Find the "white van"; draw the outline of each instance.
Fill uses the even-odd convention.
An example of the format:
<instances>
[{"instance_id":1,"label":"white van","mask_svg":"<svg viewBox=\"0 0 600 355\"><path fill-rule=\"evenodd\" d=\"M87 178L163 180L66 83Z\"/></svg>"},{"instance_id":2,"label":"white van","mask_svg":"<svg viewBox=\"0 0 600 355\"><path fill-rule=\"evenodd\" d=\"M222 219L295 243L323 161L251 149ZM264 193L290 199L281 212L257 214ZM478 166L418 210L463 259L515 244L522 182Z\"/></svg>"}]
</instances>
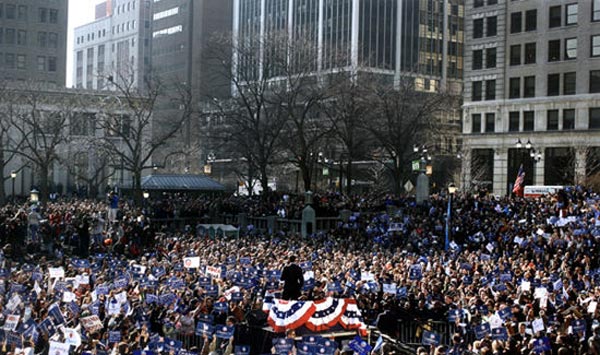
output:
<instances>
[{"instance_id":1,"label":"white van","mask_svg":"<svg viewBox=\"0 0 600 355\"><path fill-rule=\"evenodd\" d=\"M545 186L541 185L537 186L533 185L531 186L525 186L524 189L524 197L529 198L536 198L546 194L552 194L556 193L560 190L564 189L564 186Z\"/></svg>"}]
</instances>

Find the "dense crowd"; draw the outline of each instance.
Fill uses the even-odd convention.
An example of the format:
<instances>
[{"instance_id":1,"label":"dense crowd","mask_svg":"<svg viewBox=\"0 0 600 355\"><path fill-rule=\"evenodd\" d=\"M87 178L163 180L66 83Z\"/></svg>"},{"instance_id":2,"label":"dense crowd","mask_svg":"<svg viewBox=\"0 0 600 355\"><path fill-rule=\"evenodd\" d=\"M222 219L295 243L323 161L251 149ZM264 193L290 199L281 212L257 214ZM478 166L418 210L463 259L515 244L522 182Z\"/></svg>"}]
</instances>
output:
<instances>
[{"instance_id":1,"label":"dense crowd","mask_svg":"<svg viewBox=\"0 0 600 355\"><path fill-rule=\"evenodd\" d=\"M0 210L0 239L4 246L1 258L0 280L1 310L0 353L47 354L54 343L71 344L71 353L130 354L140 350L166 353L241 354L240 345L254 344L248 325L264 324L263 301L280 287L271 276L284 267L292 254L304 270L305 285L300 300L318 300L328 297L356 299L365 323L376 326L384 334L401 339L403 325L416 322L424 345L416 353L447 354L600 354L600 331L598 303L600 296L600 224L599 195L579 188L536 199L498 198L488 195L454 197L449 227L446 233L447 197L434 195L426 206L417 206L413 200L386 196L346 196L333 194L315 197L317 215L334 215L344 208L353 213L330 231L321 231L306 238L282 232L271 235L253 233L236 238L210 236L192 226L174 232L151 219L221 213L283 216L296 219L303 206L302 198L277 194L269 200L243 197L174 197L152 202L143 212L120 200L116 218L109 218L106 201L58 201L39 206L6 206ZM233 333L217 337L198 330L198 324L226 325ZM189 269L182 264L185 257L199 257L200 266ZM449 324L452 333L438 334L434 326L437 322ZM374 352L392 354L392 344L385 343ZM223 274L207 278L207 267L219 268Z\"/></svg>"}]
</instances>

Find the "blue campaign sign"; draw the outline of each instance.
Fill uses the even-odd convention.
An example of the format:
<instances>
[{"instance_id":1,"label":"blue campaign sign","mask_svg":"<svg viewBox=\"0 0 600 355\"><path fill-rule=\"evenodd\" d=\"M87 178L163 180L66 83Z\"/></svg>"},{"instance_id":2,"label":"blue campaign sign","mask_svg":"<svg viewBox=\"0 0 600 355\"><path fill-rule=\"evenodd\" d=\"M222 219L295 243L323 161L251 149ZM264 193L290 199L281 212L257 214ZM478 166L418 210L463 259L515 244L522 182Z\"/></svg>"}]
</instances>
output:
<instances>
[{"instance_id":1,"label":"blue campaign sign","mask_svg":"<svg viewBox=\"0 0 600 355\"><path fill-rule=\"evenodd\" d=\"M314 278L310 278L312 279L305 280L303 286L303 291L308 291L314 288L315 286L315 282Z\"/></svg>"},{"instance_id":2,"label":"blue campaign sign","mask_svg":"<svg viewBox=\"0 0 600 355\"><path fill-rule=\"evenodd\" d=\"M218 286L216 285L210 285L206 287L205 288L205 294L209 296L214 297L218 296Z\"/></svg>"},{"instance_id":3,"label":"blue campaign sign","mask_svg":"<svg viewBox=\"0 0 600 355\"><path fill-rule=\"evenodd\" d=\"M316 348L316 344L313 344L301 343L296 346L296 354L299 355L312 355L316 353L317 353Z\"/></svg>"},{"instance_id":4,"label":"blue campaign sign","mask_svg":"<svg viewBox=\"0 0 600 355\"><path fill-rule=\"evenodd\" d=\"M440 344L441 342L441 335L437 333L429 331L423 331L422 340L422 344L425 345L432 345L436 346Z\"/></svg>"},{"instance_id":5,"label":"blue campaign sign","mask_svg":"<svg viewBox=\"0 0 600 355\"><path fill-rule=\"evenodd\" d=\"M294 345L294 339L288 338L277 338L272 340L273 346L274 347L277 354L288 354L291 352Z\"/></svg>"},{"instance_id":6,"label":"blue campaign sign","mask_svg":"<svg viewBox=\"0 0 600 355\"><path fill-rule=\"evenodd\" d=\"M202 336L206 335L208 337L212 337L212 336L214 332L214 326L208 323L202 322L198 322L195 330L195 334L198 336Z\"/></svg>"},{"instance_id":7,"label":"blue campaign sign","mask_svg":"<svg viewBox=\"0 0 600 355\"><path fill-rule=\"evenodd\" d=\"M410 268L409 275L409 279L412 280L421 280L422 278L422 269L421 265L412 265Z\"/></svg>"},{"instance_id":8,"label":"blue campaign sign","mask_svg":"<svg viewBox=\"0 0 600 355\"><path fill-rule=\"evenodd\" d=\"M336 347L328 346L321 344L317 344L314 349L315 349L315 354L324 355L334 355L337 349Z\"/></svg>"},{"instance_id":9,"label":"blue campaign sign","mask_svg":"<svg viewBox=\"0 0 600 355\"><path fill-rule=\"evenodd\" d=\"M496 292L500 292L508 290L506 284L502 283L500 283L495 285L494 284L493 288Z\"/></svg>"},{"instance_id":10,"label":"blue campaign sign","mask_svg":"<svg viewBox=\"0 0 600 355\"><path fill-rule=\"evenodd\" d=\"M306 261L301 263L300 262L300 267L301 267L303 271L311 271L313 266L312 261Z\"/></svg>"},{"instance_id":11,"label":"blue campaign sign","mask_svg":"<svg viewBox=\"0 0 600 355\"><path fill-rule=\"evenodd\" d=\"M233 326L219 325L217 326L216 327L216 337L222 339L229 339L233 336L234 332L234 328Z\"/></svg>"},{"instance_id":12,"label":"blue campaign sign","mask_svg":"<svg viewBox=\"0 0 600 355\"><path fill-rule=\"evenodd\" d=\"M151 270L152 275L156 278L160 278L160 277L165 275L166 273L166 271L164 267L152 267Z\"/></svg>"},{"instance_id":13,"label":"blue campaign sign","mask_svg":"<svg viewBox=\"0 0 600 355\"><path fill-rule=\"evenodd\" d=\"M281 271L279 270L269 270L268 272L267 270L267 275L266 275L268 279L273 280L279 280L281 277Z\"/></svg>"},{"instance_id":14,"label":"blue campaign sign","mask_svg":"<svg viewBox=\"0 0 600 355\"><path fill-rule=\"evenodd\" d=\"M322 339L322 336L314 335L308 335L302 337L302 342L306 344L313 345L315 345L319 343L320 339Z\"/></svg>"},{"instance_id":15,"label":"blue campaign sign","mask_svg":"<svg viewBox=\"0 0 600 355\"><path fill-rule=\"evenodd\" d=\"M209 277L200 277L198 280L198 286L203 287L204 287L208 286L212 284L211 278Z\"/></svg>"},{"instance_id":16,"label":"blue campaign sign","mask_svg":"<svg viewBox=\"0 0 600 355\"><path fill-rule=\"evenodd\" d=\"M168 294L164 294L159 296L159 303L162 305L169 305L175 302L176 298L175 294L169 293Z\"/></svg>"},{"instance_id":17,"label":"blue campaign sign","mask_svg":"<svg viewBox=\"0 0 600 355\"><path fill-rule=\"evenodd\" d=\"M333 282L328 284L327 285L327 291L332 292L342 292L343 289L342 288L341 284L338 282Z\"/></svg>"},{"instance_id":18,"label":"blue campaign sign","mask_svg":"<svg viewBox=\"0 0 600 355\"><path fill-rule=\"evenodd\" d=\"M42 281L43 279L43 274L40 272L33 272L31 279L34 281Z\"/></svg>"},{"instance_id":19,"label":"blue campaign sign","mask_svg":"<svg viewBox=\"0 0 600 355\"><path fill-rule=\"evenodd\" d=\"M399 298L406 298L408 294L408 292L407 287L403 286L404 287L398 287L396 291L396 297Z\"/></svg>"},{"instance_id":20,"label":"blue campaign sign","mask_svg":"<svg viewBox=\"0 0 600 355\"><path fill-rule=\"evenodd\" d=\"M468 271L472 270L472 266L473 267L470 263L461 263L460 268L463 269L468 270Z\"/></svg>"},{"instance_id":21,"label":"blue campaign sign","mask_svg":"<svg viewBox=\"0 0 600 355\"><path fill-rule=\"evenodd\" d=\"M500 281L503 282L510 282L512 279L512 275L509 273L504 273L500 275Z\"/></svg>"},{"instance_id":22,"label":"blue campaign sign","mask_svg":"<svg viewBox=\"0 0 600 355\"><path fill-rule=\"evenodd\" d=\"M116 289L123 288L127 287L128 283L128 279L123 277L115 280L113 284L113 288Z\"/></svg>"},{"instance_id":23,"label":"blue campaign sign","mask_svg":"<svg viewBox=\"0 0 600 355\"><path fill-rule=\"evenodd\" d=\"M581 332L585 332L586 328L586 324L585 320L581 319L579 319L571 322L572 329L574 333Z\"/></svg>"},{"instance_id":24,"label":"blue campaign sign","mask_svg":"<svg viewBox=\"0 0 600 355\"><path fill-rule=\"evenodd\" d=\"M249 355L250 353L250 346L248 345L236 345L234 349L234 355Z\"/></svg>"},{"instance_id":25,"label":"blue campaign sign","mask_svg":"<svg viewBox=\"0 0 600 355\"><path fill-rule=\"evenodd\" d=\"M541 337L543 338L535 339L533 346L534 346L534 352L538 354L544 353L544 352L552 350L549 338L547 337Z\"/></svg>"},{"instance_id":26,"label":"blue campaign sign","mask_svg":"<svg viewBox=\"0 0 600 355\"><path fill-rule=\"evenodd\" d=\"M227 302L217 302L213 304L213 309L215 312L224 313L228 312L229 308Z\"/></svg>"},{"instance_id":27,"label":"blue campaign sign","mask_svg":"<svg viewBox=\"0 0 600 355\"><path fill-rule=\"evenodd\" d=\"M501 340L503 341L508 340L508 333L506 328L504 327L500 327L492 329L492 339L495 340Z\"/></svg>"},{"instance_id":28,"label":"blue campaign sign","mask_svg":"<svg viewBox=\"0 0 600 355\"><path fill-rule=\"evenodd\" d=\"M462 280L463 284L465 285L469 285L473 284L473 278L471 276L467 275L465 275Z\"/></svg>"},{"instance_id":29,"label":"blue campaign sign","mask_svg":"<svg viewBox=\"0 0 600 355\"><path fill-rule=\"evenodd\" d=\"M279 282L277 281L270 281L266 283L266 290L275 290L279 288Z\"/></svg>"},{"instance_id":30,"label":"blue campaign sign","mask_svg":"<svg viewBox=\"0 0 600 355\"><path fill-rule=\"evenodd\" d=\"M503 320L505 320L509 319L513 315L512 311L510 307L505 307L497 312L499 317Z\"/></svg>"},{"instance_id":31,"label":"blue campaign sign","mask_svg":"<svg viewBox=\"0 0 600 355\"><path fill-rule=\"evenodd\" d=\"M228 256L226 260L226 263L229 265L235 265L237 261L236 257L234 256Z\"/></svg>"},{"instance_id":32,"label":"blue campaign sign","mask_svg":"<svg viewBox=\"0 0 600 355\"><path fill-rule=\"evenodd\" d=\"M362 339L358 336L355 337L355 338L348 343L348 345L352 350L356 352L360 355L368 355L370 351L372 348L368 343L368 342Z\"/></svg>"},{"instance_id":33,"label":"blue campaign sign","mask_svg":"<svg viewBox=\"0 0 600 355\"><path fill-rule=\"evenodd\" d=\"M109 331L108 338L109 343L117 343L121 341L121 332L119 331Z\"/></svg>"},{"instance_id":34,"label":"blue campaign sign","mask_svg":"<svg viewBox=\"0 0 600 355\"><path fill-rule=\"evenodd\" d=\"M200 313L198 316L198 320L205 323L212 324L214 323L214 316L211 314Z\"/></svg>"},{"instance_id":35,"label":"blue campaign sign","mask_svg":"<svg viewBox=\"0 0 600 355\"><path fill-rule=\"evenodd\" d=\"M484 323L474 327L475 337L479 340L483 339L486 336L491 334L491 327L489 323Z\"/></svg>"},{"instance_id":36,"label":"blue campaign sign","mask_svg":"<svg viewBox=\"0 0 600 355\"><path fill-rule=\"evenodd\" d=\"M146 294L146 297L145 302L148 304L155 304L159 303L159 297L153 294Z\"/></svg>"},{"instance_id":37,"label":"blue campaign sign","mask_svg":"<svg viewBox=\"0 0 600 355\"><path fill-rule=\"evenodd\" d=\"M332 348L337 348L338 344L334 341L323 337L318 337L317 340L317 344L325 347Z\"/></svg>"},{"instance_id":38,"label":"blue campaign sign","mask_svg":"<svg viewBox=\"0 0 600 355\"><path fill-rule=\"evenodd\" d=\"M250 265L251 263L251 258L249 257L241 257L240 260L240 264L243 265Z\"/></svg>"},{"instance_id":39,"label":"blue campaign sign","mask_svg":"<svg viewBox=\"0 0 600 355\"><path fill-rule=\"evenodd\" d=\"M236 302L242 301L243 299L243 294L240 292L233 292L231 295L231 301Z\"/></svg>"},{"instance_id":40,"label":"blue campaign sign","mask_svg":"<svg viewBox=\"0 0 600 355\"><path fill-rule=\"evenodd\" d=\"M151 351L147 350L134 350L133 353L133 355L154 355L155 353Z\"/></svg>"},{"instance_id":41,"label":"blue campaign sign","mask_svg":"<svg viewBox=\"0 0 600 355\"><path fill-rule=\"evenodd\" d=\"M178 350L182 348L183 344L182 341L181 341L174 339L165 338L164 347L169 351L174 350L176 354Z\"/></svg>"},{"instance_id":42,"label":"blue campaign sign","mask_svg":"<svg viewBox=\"0 0 600 355\"><path fill-rule=\"evenodd\" d=\"M98 285L96 288L96 294L99 295L108 295L109 291L109 289L107 285Z\"/></svg>"},{"instance_id":43,"label":"blue campaign sign","mask_svg":"<svg viewBox=\"0 0 600 355\"><path fill-rule=\"evenodd\" d=\"M489 309L488 309L487 305L483 304L476 307L477 311L483 315L487 315L489 313Z\"/></svg>"},{"instance_id":44,"label":"blue campaign sign","mask_svg":"<svg viewBox=\"0 0 600 355\"><path fill-rule=\"evenodd\" d=\"M454 323L458 320L459 322L462 316L462 311L458 309L452 309L448 311L448 322Z\"/></svg>"}]
</instances>

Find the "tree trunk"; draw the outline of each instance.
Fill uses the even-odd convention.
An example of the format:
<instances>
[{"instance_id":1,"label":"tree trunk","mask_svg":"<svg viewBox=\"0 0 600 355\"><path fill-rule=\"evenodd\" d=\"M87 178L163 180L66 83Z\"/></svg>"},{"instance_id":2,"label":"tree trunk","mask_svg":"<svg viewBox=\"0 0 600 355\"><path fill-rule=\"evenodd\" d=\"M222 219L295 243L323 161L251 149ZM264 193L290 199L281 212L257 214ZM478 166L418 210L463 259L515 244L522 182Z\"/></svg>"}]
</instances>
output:
<instances>
[{"instance_id":1,"label":"tree trunk","mask_svg":"<svg viewBox=\"0 0 600 355\"><path fill-rule=\"evenodd\" d=\"M260 179L262 191L261 194L262 199L265 200L267 199L270 193L269 192L267 169L267 167L265 166L261 166L260 169Z\"/></svg>"},{"instance_id":2,"label":"tree trunk","mask_svg":"<svg viewBox=\"0 0 600 355\"><path fill-rule=\"evenodd\" d=\"M4 182L6 181L3 176L2 183L0 183L0 203L4 204L6 201L6 195L5 186ZM0 149L0 172L3 172L6 164L5 165L4 156L4 150Z\"/></svg>"},{"instance_id":3,"label":"tree trunk","mask_svg":"<svg viewBox=\"0 0 600 355\"><path fill-rule=\"evenodd\" d=\"M136 206L142 206L143 201L143 197L141 187L141 171L136 169L132 171L132 190L134 202Z\"/></svg>"},{"instance_id":4,"label":"tree trunk","mask_svg":"<svg viewBox=\"0 0 600 355\"><path fill-rule=\"evenodd\" d=\"M304 192L309 191L311 190L312 180L311 172L307 165L305 164L300 164L300 168L302 176L304 189Z\"/></svg>"},{"instance_id":5,"label":"tree trunk","mask_svg":"<svg viewBox=\"0 0 600 355\"><path fill-rule=\"evenodd\" d=\"M39 189L40 187L39 196L39 201L44 204L47 200L49 195L49 185L48 170L49 172L48 166L44 165L39 165L40 171L40 184Z\"/></svg>"},{"instance_id":6,"label":"tree trunk","mask_svg":"<svg viewBox=\"0 0 600 355\"><path fill-rule=\"evenodd\" d=\"M349 197L351 195L352 189L352 160L350 159L349 158L348 163L346 169L346 193Z\"/></svg>"}]
</instances>

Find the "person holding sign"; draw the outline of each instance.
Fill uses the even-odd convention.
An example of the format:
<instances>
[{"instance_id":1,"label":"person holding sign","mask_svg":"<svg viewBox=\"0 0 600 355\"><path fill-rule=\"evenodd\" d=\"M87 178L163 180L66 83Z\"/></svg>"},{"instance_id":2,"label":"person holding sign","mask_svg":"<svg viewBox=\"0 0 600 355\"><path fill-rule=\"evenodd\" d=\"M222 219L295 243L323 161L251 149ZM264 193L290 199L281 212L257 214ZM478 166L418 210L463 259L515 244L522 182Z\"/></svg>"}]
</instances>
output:
<instances>
[{"instance_id":1,"label":"person holding sign","mask_svg":"<svg viewBox=\"0 0 600 355\"><path fill-rule=\"evenodd\" d=\"M302 287L304 283L303 270L295 263L296 259L294 255L289 256L289 263L282 271L280 280L284 282L284 287L282 297L285 300L298 300L301 294Z\"/></svg>"}]
</instances>

